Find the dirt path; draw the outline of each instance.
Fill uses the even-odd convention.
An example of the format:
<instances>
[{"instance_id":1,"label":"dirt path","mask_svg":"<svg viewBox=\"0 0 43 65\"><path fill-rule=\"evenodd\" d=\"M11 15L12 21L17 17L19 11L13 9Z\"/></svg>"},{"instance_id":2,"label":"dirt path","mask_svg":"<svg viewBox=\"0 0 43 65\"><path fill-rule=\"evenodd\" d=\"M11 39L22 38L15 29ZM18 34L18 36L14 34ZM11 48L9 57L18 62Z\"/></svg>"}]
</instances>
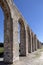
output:
<instances>
[{"instance_id":1,"label":"dirt path","mask_svg":"<svg viewBox=\"0 0 43 65\"><path fill-rule=\"evenodd\" d=\"M15 62L13 65L43 65L43 50L42 49L29 54L27 57L20 57L20 60ZM0 62L0 65L12 65L10 64L5 64L2 62Z\"/></svg>"},{"instance_id":2,"label":"dirt path","mask_svg":"<svg viewBox=\"0 0 43 65\"><path fill-rule=\"evenodd\" d=\"M28 57L21 57L19 62L17 62L19 63L15 62L15 65L43 65L43 51L41 50L39 50L35 52L28 55Z\"/></svg>"},{"instance_id":3,"label":"dirt path","mask_svg":"<svg viewBox=\"0 0 43 65\"><path fill-rule=\"evenodd\" d=\"M38 58L41 60L43 60L43 52L41 52L41 56Z\"/></svg>"}]
</instances>

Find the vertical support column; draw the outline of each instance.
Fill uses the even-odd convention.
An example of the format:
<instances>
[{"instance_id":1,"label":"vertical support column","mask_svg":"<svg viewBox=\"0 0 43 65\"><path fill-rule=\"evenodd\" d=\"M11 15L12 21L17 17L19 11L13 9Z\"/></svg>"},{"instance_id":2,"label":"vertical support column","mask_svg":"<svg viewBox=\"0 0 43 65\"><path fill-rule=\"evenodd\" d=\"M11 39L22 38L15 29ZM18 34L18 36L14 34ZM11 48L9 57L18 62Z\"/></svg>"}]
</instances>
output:
<instances>
[{"instance_id":1,"label":"vertical support column","mask_svg":"<svg viewBox=\"0 0 43 65\"><path fill-rule=\"evenodd\" d=\"M4 62L7 63L5 62L10 63L14 62L13 61L13 56L12 58L13 54L13 50L12 52L13 46L13 25L12 20L8 17L7 19L5 16L4 27Z\"/></svg>"},{"instance_id":2,"label":"vertical support column","mask_svg":"<svg viewBox=\"0 0 43 65\"><path fill-rule=\"evenodd\" d=\"M39 40L39 48L41 49L40 43L41 44Z\"/></svg>"},{"instance_id":3,"label":"vertical support column","mask_svg":"<svg viewBox=\"0 0 43 65\"><path fill-rule=\"evenodd\" d=\"M32 31L32 49L33 53L35 49L34 37L34 33Z\"/></svg>"},{"instance_id":4,"label":"vertical support column","mask_svg":"<svg viewBox=\"0 0 43 65\"><path fill-rule=\"evenodd\" d=\"M39 50L39 40L37 38L37 47Z\"/></svg>"},{"instance_id":5,"label":"vertical support column","mask_svg":"<svg viewBox=\"0 0 43 65\"><path fill-rule=\"evenodd\" d=\"M42 45L40 41L40 50L42 47Z\"/></svg>"},{"instance_id":6,"label":"vertical support column","mask_svg":"<svg viewBox=\"0 0 43 65\"><path fill-rule=\"evenodd\" d=\"M17 60L19 60L19 48L18 37L18 20L16 19L17 20L13 20L13 51L12 49L13 53L13 59L12 57L13 61L13 62Z\"/></svg>"},{"instance_id":7,"label":"vertical support column","mask_svg":"<svg viewBox=\"0 0 43 65\"><path fill-rule=\"evenodd\" d=\"M39 50L40 48L40 40L39 42Z\"/></svg>"},{"instance_id":8,"label":"vertical support column","mask_svg":"<svg viewBox=\"0 0 43 65\"><path fill-rule=\"evenodd\" d=\"M20 56L26 56L26 33L24 24L21 24L20 27ZM21 20L21 22L22 22L22 21Z\"/></svg>"},{"instance_id":9,"label":"vertical support column","mask_svg":"<svg viewBox=\"0 0 43 65\"><path fill-rule=\"evenodd\" d=\"M37 50L37 38L35 34L34 36L34 40L35 46L35 50Z\"/></svg>"},{"instance_id":10,"label":"vertical support column","mask_svg":"<svg viewBox=\"0 0 43 65\"><path fill-rule=\"evenodd\" d=\"M30 29L29 33L28 37L29 35L28 42L29 40L28 47L28 52L31 53L32 51L32 38L31 31Z\"/></svg>"},{"instance_id":11,"label":"vertical support column","mask_svg":"<svg viewBox=\"0 0 43 65\"><path fill-rule=\"evenodd\" d=\"M39 47L41 50L41 42L39 40Z\"/></svg>"},{"instance_id":12,"label":"vertical support column","mask_svg":"<svg viewBox=\"0 0 43 65\"><path fill-rule=\"evenodd\" d=\"M40 48L42 48L42 43L40 41Z\"/></svg>"},{"instance_id":13,"label":"vertical support column","mask_svg":"<svg viewBox=\"0 0 43 65\"><path fill-rule=\"evenodd\" d=\"M28 42L29 44L28 37L28 25L25 26L26 30L26 57L28 54Z\"/></svg>"}]
</instances>

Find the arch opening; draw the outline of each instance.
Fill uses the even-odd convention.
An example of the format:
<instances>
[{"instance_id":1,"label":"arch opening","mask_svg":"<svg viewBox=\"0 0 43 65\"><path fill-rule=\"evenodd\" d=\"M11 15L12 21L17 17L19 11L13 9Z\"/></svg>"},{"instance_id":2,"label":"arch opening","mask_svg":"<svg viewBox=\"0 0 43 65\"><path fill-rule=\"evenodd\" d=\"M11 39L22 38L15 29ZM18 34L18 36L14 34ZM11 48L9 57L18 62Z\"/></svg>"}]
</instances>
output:
<instances>
[{"instance_id":1,"label":"arch opening","mask_svg":"<svg viewBox=\"0 0 43 65\"><path fill-rule=\"evenodd\" d=\"M19 34L18 32L19 40L19 56L26 56L26 42L25 31L25 27L24 23L22 19L19 19L18 23L19 27Z\"/></svg>"},{"instance_id":2,"label":"arch opening","mask_svg":"<svg viewBox=\"0 0 43 65\"><path fill-rule=\"evenodd\" d=\"M3 57L4 53L4 13L1 7L0 8L0 49L3 49L1 50L0 51L0 57Z\"/></svg>"}]
</instances>

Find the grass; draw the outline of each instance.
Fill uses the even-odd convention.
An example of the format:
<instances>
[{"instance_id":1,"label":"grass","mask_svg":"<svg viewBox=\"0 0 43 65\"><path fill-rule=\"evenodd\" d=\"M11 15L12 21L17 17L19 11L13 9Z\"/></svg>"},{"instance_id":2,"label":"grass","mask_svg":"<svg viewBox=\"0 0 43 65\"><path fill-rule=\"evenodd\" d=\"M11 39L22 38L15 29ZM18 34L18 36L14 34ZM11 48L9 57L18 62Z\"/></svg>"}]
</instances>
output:
<instances>
[{"instance_id":1,"label":"grass","mask_svg":"<svg viewBox=\"0 0 43 65\"><path fill-rule=\"evenodd\" d=\"M0 47L0 58L2 58L4 53L4 47Z\"/></svg>"},{"instance_id":2,"label":"grass","mask_svg":"<svg viewBox=\"0 0 43 65\"><path fill-rule=\"evenodd\" d=\"M4 48L2 47L0 47L0 53L3 53L4 52Z\"/></svg>"}]
</instances>

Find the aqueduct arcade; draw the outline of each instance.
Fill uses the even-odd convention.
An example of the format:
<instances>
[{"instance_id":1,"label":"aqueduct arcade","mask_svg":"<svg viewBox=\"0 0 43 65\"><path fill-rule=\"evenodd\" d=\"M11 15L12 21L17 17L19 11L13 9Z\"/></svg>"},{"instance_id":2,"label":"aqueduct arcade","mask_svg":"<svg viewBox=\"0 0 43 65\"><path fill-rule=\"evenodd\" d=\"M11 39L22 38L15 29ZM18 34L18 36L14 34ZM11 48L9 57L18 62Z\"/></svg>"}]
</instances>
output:
<instances>
[{"instance_id":1,"label":"aqueduct arcade","mask_svg":"<svg viewBox=\"0 0 43 65\"><path fill-rule=\"evenodd\" d=\"M28 56L28 54L33 52L36 51L36 50L41 48L41 43L37 38L36 34L34 34L34 33L30 28L21 14L18 10L14 3L13 4L13 0L0 0L0 6L2 9L4 13L4 62L8 62L12 63L17 60L19 60L19 48L20 50L20 56ZM18 22L20 26L20 44L19 46L18 37Z\"/></svg>"}]
</instances>

